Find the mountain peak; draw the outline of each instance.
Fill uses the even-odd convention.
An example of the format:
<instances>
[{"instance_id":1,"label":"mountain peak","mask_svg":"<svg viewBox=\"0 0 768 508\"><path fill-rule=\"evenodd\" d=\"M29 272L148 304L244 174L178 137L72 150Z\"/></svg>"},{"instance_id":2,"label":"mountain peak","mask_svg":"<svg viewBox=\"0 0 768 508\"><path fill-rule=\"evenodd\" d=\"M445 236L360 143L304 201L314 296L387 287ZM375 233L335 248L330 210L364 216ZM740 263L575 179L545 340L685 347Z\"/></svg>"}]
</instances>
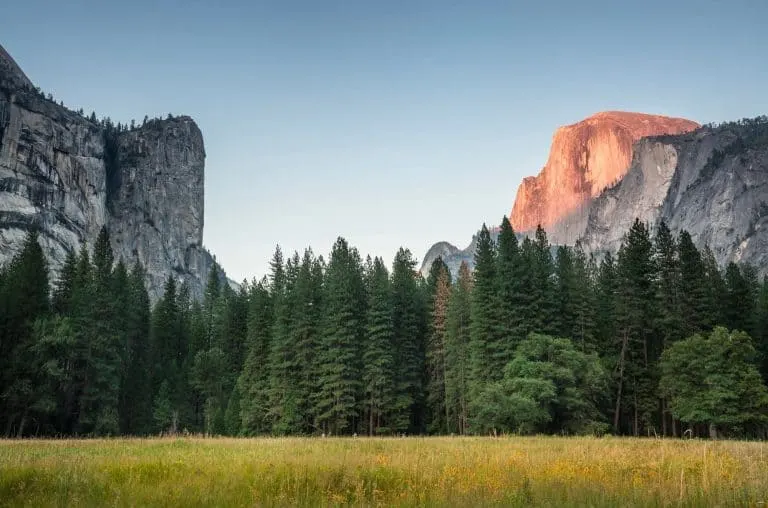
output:
<instances>
[{"instance_id":1,"label":"mountain peak","mask_svg":"<svg viewBox=\"0 0 768 508\"><path fill-rule=\"evenodd\" d=\"M622 178L629 168L632 158L633 143L644 137L688 132L699 127L697 123L686 119L641 113L618 111L605 111L596 113L579 122L558 128L554 135L548 161L538 176L524 178L519 188L510 218L513 227L518 231L530 231L540 224L545 228L582 206L605 189Z\"/></svg>"},{"instance_id":2,"label":"mountain peak","mask_svg":"<svg viewBox=\"0 0 768 508\"><path fill-rule=\"evenodd\" d=\"M14 87L34 89L34 85L11 56L0 43L0 82L9 80Z\"/></svg>"}]
</instances>

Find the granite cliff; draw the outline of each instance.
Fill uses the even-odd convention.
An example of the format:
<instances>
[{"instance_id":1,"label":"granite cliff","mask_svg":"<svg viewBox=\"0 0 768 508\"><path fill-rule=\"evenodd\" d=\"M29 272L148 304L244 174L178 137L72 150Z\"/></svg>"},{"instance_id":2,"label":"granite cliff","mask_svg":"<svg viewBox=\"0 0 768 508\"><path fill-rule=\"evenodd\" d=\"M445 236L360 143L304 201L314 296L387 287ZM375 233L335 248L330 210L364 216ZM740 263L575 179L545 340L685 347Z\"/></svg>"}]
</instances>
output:
<instances>
[{"instance_id":1,"label":"granite cliff","mask_svg":"<svg viewBox=\"0 0 768 508\"><path fill-rule=\"evenodd\" d=\"M589 205L580 238L588 250L598 253L617 250L624 233L637 216L653 228L663 219L673 231L687 230L698 247L709 246L720 265L733 261L753 264L764 275L768 274L768 116L754 119L705 127L684 135L652 137L640 140L635 146L632 163L625 177L615 186L605 191ZM553 241L562 241L554 234Z\"/></svg>"},{"instance_id":2,"label":"granite cliff","mask_svg":"<svg viewBox=\"0 0 768 508\"><path fill-rule=\"evenodd\" d=\"M205 153L201 131L190 117L181 117L150 121L138 128L118 131L84 117L42 96L4 49L0 45L0 265L6 262L17 252L29 228L38 228L54 279L68 252L79 249L83 243L91 246L102 226L107 226L117 258L129 264L140 260L147 272L147 287L154 301L162 292L164 282L170 274L188 284L193 295L200 296L214 258L202 247L204 200L203 194Z\"/></svg>"},{"instance_id":3,"label":"granite cliff","mask_svg":"<svg viewBox=\"0 0 768 508\"><path fill-rule=\"evenodd\" d=\"M637 113L613 111L598 113L580 122L557 129L553 137L548 161L538 176L525 178L519 188L509 220L517 231L532 231L540 224L547 229L563 217L580 209L593 198L622 178L631 164L633 144L640 138L653 135L684 133L697 128L698 124L689 120Z\"/></svg>"},{"instance_id":4,"label":"granite cliff","mask_svg":"<svg viewBox=\"0 0 768 508\"><path fill-rule=\"evenodd\" d=\"M653 231L663 219L674 233L686 229L699 248L709 247L720 265L733 261L753 264L762 275L768 275L768 116L752 119L705 126L683 133L643 137L632 144L631 158L617 181L569 212L556 219L545 228L553 245L572 245L579 240L586 250L599 256L608 251L616 253L624 235L636 218L646 222ZM471 259L474 254L474 242L461 251L449 244L441 244L439 249L433 247L424 258L424 274L437 256L447 259L449 266ZM546 203L539 203L539 207L546 208Z\"/></svg>"}]
</instances>

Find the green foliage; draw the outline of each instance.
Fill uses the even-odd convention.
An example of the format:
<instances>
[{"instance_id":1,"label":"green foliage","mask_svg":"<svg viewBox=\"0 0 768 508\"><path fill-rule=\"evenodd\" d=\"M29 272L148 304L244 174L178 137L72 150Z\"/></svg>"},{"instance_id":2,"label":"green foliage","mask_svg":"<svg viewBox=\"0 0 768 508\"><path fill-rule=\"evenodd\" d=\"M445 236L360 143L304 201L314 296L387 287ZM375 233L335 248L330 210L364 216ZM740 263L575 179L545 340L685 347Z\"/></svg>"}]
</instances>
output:
<instances>
[{"instance_id":1,"label":"green foliage","mask_svg":"<svg viewBox=\"0 0 768 508\"><path fill-rule=\"evenodd\" d=\"M392 413L391 428L399 432L419 433L425 431L426 421L425 392L425 372L426 336L428 329L428 310L425 292L420 284L421 278L416 271L416 263L409 250L400 248L396 253L392 273L392 296L393 340L395 356L395 371L394 376L395 396Z\"/></svg>"},{"instance_id":2,"label":"green foliage","mask_svg":"<svg viewBox=\"0 0 768 508\"><path fill-rule=\"evenodd\" d=\"M662 374L661 385L664 393L669 397L671 411L676 417L690 425L703 424L709 426L712 437L722 434L736 436L759 435L768 421L768 391L762 381L755 363L756 352L749 336L741 331L729 331L722 327L717 327L707 335L696 334L671 346L662 354L661 365Z\"/></svg>"},{"instance_id":3,"label":"green foliage","mask_svg":"<svg viewBox=\"0 0 768 508\"><path fill-rule=\"evenodd\" d=\"M447 412L447 429L449 433L455 432L462 435L466 434L469 429L469 370L470 366L469 347L471 336L471 294L472 280L467 263L462 262L459 271L457 282L452 289L448 305L446 320L445 347L445 385Z\"/></svg>"},{"instance_id":4,"label":"green foliage","mask_svg":"<svg viewBox=\"0 0 768 508\"><path fill-rule=\"evenodd\" d=\"M488 386L481 395L482 409L478 416L479 431L509 431L521 433L561 432L576 434L602 432L607 428L599 411L600 399L606 391L607 376L596 354L586 354L576 349L570 340L532 333L517 347L513 360L506 366L503 379Z\"/></svg>"},{"instance_id":5,"label":"green foliage","mask_svg":"<svg viewBox=\"0 0 768 508\"><path fill-rule=\"evenodd\" d=\"M500 361L503 357L498 336L498 328L493 325L498 314L498 304L499 300L496 275L496 254L495 247L487 228L484 224L477 239L473 277L473 288L470 299L472 319L470 325L469 362L468 369L470 416L478 411L478 397L487 383L500 378L503 365Z\"/></svg>"},{"instance_id":6,"label":"green foliage","mask_svg":"<svg viewBox=\"0 0 768 508\"><path fill-rule=\"evenodd\" d=\"M384 434L393 432L389 425L390 414L395 394L393 389L394 385L395 370L393 350L394 336L391 285L388 272L382 260L376 257L366 275L366 286L368 298L366 326L366 340L363 352L363 369L362 376L367 418L367 431L369 435Z\"/></svg>"},{"instance_id":7,"label":"green foliage","mask_svg":"<svg viewBox=\"0 0 768 508\"><path fill-rule=\"evenodd\" d=\"M324 320L318 355L318 389L314 402L315 425L325 433L334 435L352 429L361 390L361 366L359 362L365 323L365 308L361 303L365 301L365 294L360 257L356 249L350 248L345 239L339 238L334 244L326 272L323 290Z\"/></svg>"},{"instance_id":8,"label":"green foliage","mask_svg":"<svg viewBox=\"0 0 768 508\"><path fill-rule=\"evenodd\" d=\"M454 283L442 259L435 260L425 280L416 270L417 262L406 248L398 250L389 274L381 258L361 260L358 251L339 237L327 263L309 249L286 260L277 248L269 276L236 289L225 283L218 265L212 266L201 298L170 275L160 298L151 309L141 265L129 269L112 252L107 231L102 229L91 251L87 245L68 255L52 292L48 286L46 261L35 233L30 233L22 251L0 270L0 426L6 436L151 434L188 431L230 435L287 434L392 434L517 432L524 433L601 433L609 421L615 433L679 436L689 424L696 435L706 435L706 425L725 435L759 436L767 430L760 373L768 379L768 284L752 266L729 264L722 273L708 247L700 250L684 230L676 239L664 223L658 224L654 235L638 220L627 233L617 256L600 252L600 265L579 246L551 248L543 228L520 241L506 218L495 242L485 226L478 235L475 274L463 263ZM720 323L755 337L754 351L734 331L726 343L681 339L709 331ZM664 371L664 354L682 363ZM700 379L679 366L701 366ZM667 353L683 342L695 344L683 352ZM707 385L706 394L690 391Z\"/></svg>"}]
</instances>

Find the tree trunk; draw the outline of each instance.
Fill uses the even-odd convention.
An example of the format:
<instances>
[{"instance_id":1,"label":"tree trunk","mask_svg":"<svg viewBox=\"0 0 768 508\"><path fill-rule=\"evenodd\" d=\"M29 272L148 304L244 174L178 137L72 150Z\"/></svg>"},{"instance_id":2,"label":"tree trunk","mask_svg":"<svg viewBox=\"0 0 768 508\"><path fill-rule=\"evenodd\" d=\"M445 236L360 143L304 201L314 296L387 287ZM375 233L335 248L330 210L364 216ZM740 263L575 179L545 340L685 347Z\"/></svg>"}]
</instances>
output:
<instances>
[{"instance_id":1,"label":"tree trunk","mask_svg":"<svg viewBox=\"0 0 768 508\"><path fill-rule=\"evenodd\" d=\"M625 330L622 342L622 347L619 360L619 378L615 409L614 418L614 432L618 434L619 424L622 394L625 358L626 350L628 343L628 334Z\"/></svg>"},{"instance_id":2,"label":"tree trunk","mask_svg":"<svg viewBox=\"0 0 768 508\"><path fill-rule=\"evenodd\" d=\"M28 411L29 410L25 409L20 422L19 427L17 434L17 438L22 438L27 419Z\"/></svg>"},{"instance_id":3,"label":"tree trunk","mask_svg":"<svg viewBox=\"0 0 768 508\"><path fill-rule=\"evenodd\" d=\"M665 399L661 398L661 404L662 426L662 433L663 437L667 437L667 413Z\"/></svg>"},{"instance_id":4,"label":"tree trunk","mask_svg":"<svg viewBox=\"0 0 768 508\"><path fill-rule=\"evenodd\" d=\"M709 433L710 439L714 440L718 439L718 435L717 431L716 426L714 423L710 423L709 426Z\"/></svg>"},{"instance_id":5,"label":"tree trunk","mask_svg":"<svg viewBox=\"0 0 768 508\"><path fill-rule=\"evenodd\" d=\"M636 380L633 379L633 396L634 416L633 429L633 433L635 437L639 436L638 414L637 399L637 395Z\"/></svg>"},{"instance_id":6,"label":"tree trunk","mask_svg":"<svg viewBox=\"0 0 768 508\"><path fill-rule=\"evenodd\" d=\"M369 413L369 436L373 436L374 434L374 415L373 406L371 406Z\"/></svg>"}]
</instances>

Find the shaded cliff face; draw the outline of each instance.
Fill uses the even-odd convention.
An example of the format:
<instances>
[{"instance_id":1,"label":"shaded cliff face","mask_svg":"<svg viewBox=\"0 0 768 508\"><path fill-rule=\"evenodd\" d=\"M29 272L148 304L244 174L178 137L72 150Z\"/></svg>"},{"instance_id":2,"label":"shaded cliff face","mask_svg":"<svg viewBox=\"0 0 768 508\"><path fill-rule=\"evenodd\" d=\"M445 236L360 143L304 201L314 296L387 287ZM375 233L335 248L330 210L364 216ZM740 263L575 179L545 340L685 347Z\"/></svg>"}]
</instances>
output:
<instances>
[{"instance_id":1,"label":"shaded cliff face","mask_svg":"<svg viewBox=\"0 0 768 508\"><path fill-rule=\"evenodd\" d=\"M203 223L204 146L201 132L190 117L150 121L144 127L119 133L105 131L101 126L42 97L32 89L29 81L0 46L0 265L6 262L19 250L28 229L39 228L41 244L48 258L54 280L68 253L85 243L91 246L102 226L108 227L116 257L130 265L137 259L145 266L150 297L155 301L162 293L164 283L169 275L187 283L193 296L200 296L213 259L202 247Z\"/></svg>"},{"instance_id":2,"label":"shaded cliff face","mask_svg":"<svg viewBox=\"0 0 768 508\"><path fill-rule=\"evenodd\" d=\"M190 117L179 117L174 119L150 122L145 126L132 131L120 133L115 141L116 156L107 166L107 200L110 220L109 231L115 251L124 259L139 259L148 273L148 288L151 293L161 294L168 274L172 272L181 281L187 283L196 295L202 295L202 284L213 263L211 257L203 248L204 180L204 163L205 155L202 133Z\"/></svg>"},{"instance_id":3,"label":"shaded cliff face","mask_svg":"<svg viewBox=\"0 0 768 508\"><path fill-rule=\"evenodd\" d=\"M690 134L644 139L637 143L632 164L627 174L619 184L605 192L590 204L582 239L586 247L594 252L617 251L624 234L636 217L648 223L653 230L662 218L673 231L687 230L699 248L710 247L719 263L723 265L731 261L749 263L757 267L762 275L768 274L768 118L750 125L727 124L717 128L703 128Z\"/></svg>"},{"instance_id":4,"label":"shaded cliff face","mask_svg":"<svg viewBox=\"0 0 768 508\"><path fill-rule=\"evenodd\" d=\"M575 124L559 128L555 133L547 163L538 176L525 178L519 187L510 218L512 224L516 231L531 231L539 224L547 229L569 214L579 211L594 197L623 177L632 161L633 144L642 137L664 134L676 134L688 132L699 126L694 122L683 119L637 113L617 112L602 112Z\"/></svg>"}]
</instances>

